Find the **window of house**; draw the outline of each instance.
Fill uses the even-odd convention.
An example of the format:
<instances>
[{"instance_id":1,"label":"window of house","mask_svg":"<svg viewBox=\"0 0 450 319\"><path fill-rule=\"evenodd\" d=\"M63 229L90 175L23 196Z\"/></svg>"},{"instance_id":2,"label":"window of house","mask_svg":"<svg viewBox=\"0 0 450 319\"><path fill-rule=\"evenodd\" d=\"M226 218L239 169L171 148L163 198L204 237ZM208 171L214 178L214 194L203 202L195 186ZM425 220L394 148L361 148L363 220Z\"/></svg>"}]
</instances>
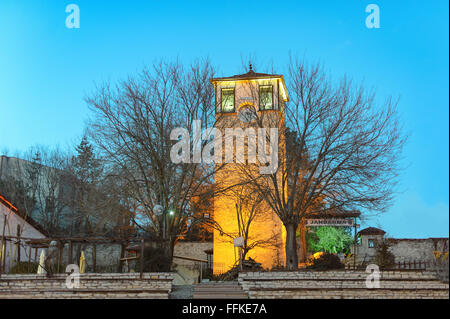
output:
<instances>
[{"instance_id":1,"label":"window of house","mask_svg":"<svg viewBox=\"0 0 450 319\"><path fill-rule=\"evenodd\" d=\"M263 110L273 109L273 86L271 85L263 85L259 87L259 97L260 109Z\"/></svg>"},{"instance_id":2,"label":"window of house","mask_svg":"<svg viewBox=\"0 0 450 319\"><path fill-rule=\"evenodd\" d=\"M373 239L368 239L368 247L370 248L374 248L375 246L375 240Z\"/></svg>"},{"instance_id":3,"label":"window of house","mask_svg":"<svg viewBox=\"0 0 450 319\"><path fill-rule=\"evenodd\" d=\"M234 102L235 98L235 93L234 88L223 88L221 91L222 112L234 112L235 108L235 104Z\"/></svg>"}]
</instances>

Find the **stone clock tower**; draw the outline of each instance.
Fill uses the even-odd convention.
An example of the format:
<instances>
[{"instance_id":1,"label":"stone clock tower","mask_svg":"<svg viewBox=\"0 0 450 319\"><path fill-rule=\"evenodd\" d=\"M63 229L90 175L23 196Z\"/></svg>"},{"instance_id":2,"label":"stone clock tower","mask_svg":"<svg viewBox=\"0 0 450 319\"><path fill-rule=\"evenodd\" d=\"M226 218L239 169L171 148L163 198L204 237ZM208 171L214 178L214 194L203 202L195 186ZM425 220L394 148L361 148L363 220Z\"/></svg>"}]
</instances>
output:
<instances>
[{"instance_id":1,"label":"stone clock tower","mask_svg":"<svg viewBox=\"0 0 450 319\"><path fill-rule=\"evenodd\" d=\"M275 144L276 158L272 157L272 162L263 166L272 166L279 175L278 165L282 165L285 152L284 133L285 124L284 119L284 103L288 101L288 96L284 80L282 75L259 73L253 72L251 64L248 73L233 76L210 79L215 88L216 100L216 127L221 131L223 138L223 164L216 164L215 183L218 187L222 188L241 183L250 176L257 176L263 171L257 169L253 170L247 165L253 163L250 150L255 141L259 144L252 149L258 153L257 162L262 149L267 149L268 145L260 146L261 142L259 137L262 128L267 130L267 137L272 131L277 133ZM214 230L213 269L215 275L228 271L239 259L239 251L234 247L233 239L225 234L231 234L235 237L242 235L239 231L243 221L238 217L239 201L236 194L241 194L247 190L246 186L240 186L239 191L232 190L220 193L214 197L214 220L220 226L221 230ZM279 218L264 201L259 200L258 206L250 205L243 208L247 210L257 206L257 218L251 223L249 232L247 237L250 245L256 241L267 241L267 243L256 247L250 250L247 256L262 264L264 268L271 268L276 265L283 265L285 261L284 243L285 233L283 225ZM230 141L227 137L227 133L230 129L244 132L251 127L258 135L254 140L249 135L245 135L245 142L239 144L236 136L231 136L231 144L226 144ZM227 156L226 151L227 146L231 145L233 154Z\"/></svg>"}]
</instances>

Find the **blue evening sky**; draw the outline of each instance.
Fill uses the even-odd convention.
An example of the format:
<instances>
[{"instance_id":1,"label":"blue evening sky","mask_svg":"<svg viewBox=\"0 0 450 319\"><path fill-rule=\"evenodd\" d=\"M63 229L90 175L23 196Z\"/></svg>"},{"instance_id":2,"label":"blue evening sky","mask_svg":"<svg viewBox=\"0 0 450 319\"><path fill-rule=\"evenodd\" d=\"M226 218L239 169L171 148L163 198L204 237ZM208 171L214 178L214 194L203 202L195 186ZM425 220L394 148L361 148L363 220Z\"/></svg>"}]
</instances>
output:
<instances>
[{"instance_id":1,"label":"blue evening sky","mask_svg":"<svg viewBox=\"0 0 450 319\"><path fill-rule=\"evenodd\" d=\"M382 227L393 237L428 237L449 236L449 78L448 1L299 1L114 1L0 0L0 153L22 151L36 144L65 146L80 140L89 112L82 98L93 89L95 82L121 79L160 58L178 59L188 63L196 58L207 57L219 68L219 75L231 75L242 71L242 57L255 56L256 66L271 63L280 68L286 64L290 53L301 56L312 62L321 61L334 78L345 74L371 87L375 87L381 97L390 94L401 97L399 108L405 128L412 135L404 153L406 170L401 175L402 193L398 195L394 206L384 215L372 218L361 225ZM369 29L365 27L366 5L374 3L380 7L381 29ZM66 4L77 3L81 14L81 29L66 29Z\"/></svg>"}]
</instances>

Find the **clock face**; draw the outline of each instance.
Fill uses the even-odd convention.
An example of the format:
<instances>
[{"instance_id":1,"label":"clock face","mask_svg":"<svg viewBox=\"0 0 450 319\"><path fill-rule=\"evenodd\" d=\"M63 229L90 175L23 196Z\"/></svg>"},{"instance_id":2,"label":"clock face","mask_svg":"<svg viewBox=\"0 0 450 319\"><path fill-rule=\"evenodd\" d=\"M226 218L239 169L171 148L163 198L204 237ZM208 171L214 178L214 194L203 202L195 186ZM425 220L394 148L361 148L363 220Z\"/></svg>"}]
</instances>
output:
<instances>
[{"instance_id":1,"label":"clock face","mask_svg":"<svg viewBox=\"0 0 450 319\"><path fill-rule=\"evenodd\" d=\"M257 116L255 108L251 105L245 105L240 108L238 112L238 117L240 120L241 121L245 123L248 123L256 119Z\"/></svg>"}]
</instances>

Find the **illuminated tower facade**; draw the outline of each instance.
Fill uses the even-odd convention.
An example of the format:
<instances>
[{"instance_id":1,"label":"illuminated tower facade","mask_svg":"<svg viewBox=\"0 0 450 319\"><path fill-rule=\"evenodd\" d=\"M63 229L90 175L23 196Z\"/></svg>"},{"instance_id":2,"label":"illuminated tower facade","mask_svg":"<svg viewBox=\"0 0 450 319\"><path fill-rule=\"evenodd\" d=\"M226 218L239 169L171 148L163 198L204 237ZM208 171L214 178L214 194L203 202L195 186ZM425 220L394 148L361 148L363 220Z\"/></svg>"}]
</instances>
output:
<instances>
[{"instance_id":1,"label":"illuminated tower facade","mask_svg":"<svg viewBox=\"0 0 450 319\"><path fill-rule=\"evenodd\" d=\"M229 77L211 79L215 89L216 99L216 126L221 132L223 137L222 152L227 153L227 131L241 128L243 132L252 127L258 135L262 128L267 129L267 137L274 128L278 135L276 140L277 162L269 165L282 165L285 152L284 133L284 103L288 101L288 95L284 80L282 75L259 73L254 72L250 66L250 71L246 73ZM216 275L228 271L238 260L238 250L234 247L233 240L224 234L234 234L233 237L239 237L239 226L237 207L238 200L235 191L230 190L219 194L214 197L214 219L221 229L214 229L214 246L213 253L214 265L213 270ZM268 244L259 245L249 251L248 256L260 263L263 267L269 269L276 265L284 264L285 256L284 244L285 238L284 228L279 218L265 202L260 202L257 209L258 218L252 221L248 238L251 242L268 240ZM255 175L260 174L260 170L244 169L246 173L243 173L243 164L246 168L251 160L249 148L255 140L246 135L244 145L240 144L232 136L231 143L233 149L232 162L224 153L222 165L216 165L215 183L221 189L237 184L248 178L248 172ZM258 146L254 148L259 154L262 148L259 134L256 138ZM277 239L275 245L273 239Z\"/></svg>"}]
</instances>

